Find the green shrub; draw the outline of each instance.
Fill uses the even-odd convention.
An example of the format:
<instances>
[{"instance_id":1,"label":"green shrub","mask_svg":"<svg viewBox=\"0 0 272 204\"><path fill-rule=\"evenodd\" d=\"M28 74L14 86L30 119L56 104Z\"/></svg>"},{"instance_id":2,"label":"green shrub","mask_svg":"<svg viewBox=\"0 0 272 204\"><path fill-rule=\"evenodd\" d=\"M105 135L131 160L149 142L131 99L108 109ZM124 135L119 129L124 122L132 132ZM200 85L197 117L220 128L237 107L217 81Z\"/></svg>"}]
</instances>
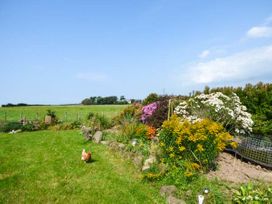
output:
<instances>
[{"instance_id":1,"label":"green shrub","mask_svg":"<svg viewBox=\"0 0 272 204\"><path fill-rule=\"evenodd\" d=\"M159 95L155 93L151 93L143 100L142 104L145 105L147 105L154 102L158 101L159 97Z\"/></svg>"},{"instance_id":2,"label":"green shrub","mask_svg":"<svg viewBox=\"0 0 272 204\"><path fill-rule=\"evenodd\" d=\"M141 108L142 108L140 104L134 104L132 105L127 107L117 116L113 118L114 124L119 125L119 124L123 124L129 122L138 121L140 120L141 112Z\"/></svg>"},{"instance_id":3,"label":"green shrub","mask_svg":"<svg viewBox=\"0 0 272 204\"><path fill-rule=\"evenodd\" d=\"M88 121L89 120L95 116L95 113L91 112L89 112L87 116Z\"/></svg>"},{"instance_id":4,"label":"green shrub","mask_svg":"<svg viewBox=\"0 0 272 204\"><path fill-rule=\"evenodd\" d=\"M120 127L120 137L119 135L120 142L128 143L133 139L137 139L140 141L147 142L150 137L150 127L144 124L137 122L133 121L135 122L130 122L122 124Z\"/></svg>"},{"instance_id":5,"label":"green shrub","mask_svg":"<svg viewBox=\"0 0 272 204\"><path fill-rule=\"evenodd\" d=\"M152 165L151 168L150 168L145 171L144 171L143 175L143 179L147 181L158 181L162 178L163 174L159 168L158 165Z\"/></svg>"},{"instance_id":6,"label":"green shrub","mask_svg":"<svg viewBox=\"0 0 272 204\"><path fill-rule=\"evenodd\" d=\"M107 129L112 127L112 123L111 120L104 115L98 114L95 115L96 120L98 120L100 124L101 129L104 130L102 129Z\"/></svg>"},{"instance_id":7,"label":"green shrub","mask_svg":"<svg viewBox=\"0 0 272 204\"><path fill-rule=\"evenodd\" d=\"M127 123L122 125L121 128L120 134L121 138L121 142L128 143L131 139L135 138L137 134L139 135L143 134L143 132L139 132L143 130L137 131L139 124L135 122L131 122L133 123Z\"/></svg>"},{"instance_id":8,"label":"green shrub","mask_svg":"<svg viewBox=\"0 0 272 204\"><path fill-rule=\"evenodd\" d=\"M21 126L23 127L21 128L23 132L24 131L31 131L38 130L34 127L36 126L31 122L29 122L27 123Z\"/></svg>"},{"instance_id":9,"label":"green shrub","mask_svg":"<svg viewBox=\"0 0 272 204\"><path fill-rule=\"evenodd\" d=\"M48 109L46 115L53 117L51 118L56 118L56 113L55 112L50 110L51 109Z\"/></svg>"},{"instance_id":10,"label":"green shrub","mask_svg":"<svg viewBox=\"0 0 272 204\"><path fill-rule=\"evenodd\" d=\"M253 133L255 134L269 137L271 140L272 142L272 120L267 120L265 116L264 118L262 115L257 115L253 116L254 125L253 126Z\"/></svg>"},{"instance_id":11,"label":"green shrub","mask_svg":"<svg viewBox=\"0 0 272 204\"><path fill-rule=\"evenodd\" d=\"M1 132L9 132L13 130L18 130L23 128L23 125L19 122L7 122L3 124L1 128Z\"/></svg>"},{"instance_id":12,"label":"green shrub","mask_svg":"<svg viewBox=\"0 0 272 204\"><path fill-rule=\"evenodd\" d=\"M55 125L50 127L51 130L58 130L56 131L63 130L71 130L80 128L81 124L81 122L79 121L72 121L74 122L69 122L59 123Z\"/></svg>"},{"instance_id":13,"label":"green shrub","mask_svg":"<svg viewBox=\"0 0 272 204\"><path fill-rule=\"evenodd\" d=\"M108 118L105 116L101 114L97 114L89 113L88 118L90 119L87 122L86 126L92 128L92 135L95 131L107 129L112 127L112 121Z\"/></svg>"},{"instance_id":14,"label":"green shrub","mask_svg":"<svg viewBox=\"0 0 272 204\"><path fill-rule=\"evenodd\" d=\"M264 188L257 187L252 185L253 184L249 184L245 185L242 185L239 190L236 190L233 195L233 202L239 204L261 203L268 204L271 202L272 196L272 187Z\"/></svg>"}]
</instances>

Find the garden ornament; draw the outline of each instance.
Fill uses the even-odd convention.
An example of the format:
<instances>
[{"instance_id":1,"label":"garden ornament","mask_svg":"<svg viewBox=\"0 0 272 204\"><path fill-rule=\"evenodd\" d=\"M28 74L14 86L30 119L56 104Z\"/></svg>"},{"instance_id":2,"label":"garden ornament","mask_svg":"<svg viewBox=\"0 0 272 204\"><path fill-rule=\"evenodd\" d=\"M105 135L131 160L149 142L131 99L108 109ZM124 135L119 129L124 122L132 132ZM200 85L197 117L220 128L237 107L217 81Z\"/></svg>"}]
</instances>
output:
<instances>
[{"instance_id":1,"label":"garden ornament","mask_svg":"<svg viewBox=\"0 0 272 204\"><path fill-rule=\"evenodd\" d=\"M136 146L137 142L138 143L136 138L133 138L131 141L132 146Z\"/></svg>"},{"instance_id":2,"label":"garden ornament","mask_svg":"<svg viewBox=\"0 0 272 204\"><path fill-rule=\"evenodd\" d=\"M198 195L198 204L203 204L204 200L204 196L202 195Z\"/></svg>"},{"instance_id":3,"label":"garden ornament","mask_svg":"<svg viewBox=\"0 0 272 204\"><path fill-rule=\"evenodd\" d=\"M204 194L208 194L209 193L209 189L208 188L204 188L203 192Z\"/></svg>"}]
</instances>

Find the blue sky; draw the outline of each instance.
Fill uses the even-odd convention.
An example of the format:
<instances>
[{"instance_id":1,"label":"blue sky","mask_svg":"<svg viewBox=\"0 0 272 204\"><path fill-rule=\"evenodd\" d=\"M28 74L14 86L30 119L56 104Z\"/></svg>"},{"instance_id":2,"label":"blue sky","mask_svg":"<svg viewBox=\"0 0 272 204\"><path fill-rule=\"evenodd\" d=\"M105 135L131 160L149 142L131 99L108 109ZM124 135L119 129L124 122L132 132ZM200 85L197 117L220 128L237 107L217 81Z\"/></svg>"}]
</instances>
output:
<instances>
[{"instance_id":1,"label":"blue sky","mask_svg":"<svg viewBox=\"0 0 272 204\"><path fill-rule=\"evenodd\" d=\"M0 104L24 102L29 103L49 103L53 104L70 103L78 103L84 98L91 96L124 95L128 98L144 98L149 92L156 92L160 94L187 94L193 90L202 90L204 86L243 85L248 82L255 83L259 81L271 82L272 78L272 0L230 0L226 1L172 0L143 1L81 0L77 1L59 0L28 0L24 1L0 0L0 68L1 72L0 87Z\"/></svg>"}]
</instances>

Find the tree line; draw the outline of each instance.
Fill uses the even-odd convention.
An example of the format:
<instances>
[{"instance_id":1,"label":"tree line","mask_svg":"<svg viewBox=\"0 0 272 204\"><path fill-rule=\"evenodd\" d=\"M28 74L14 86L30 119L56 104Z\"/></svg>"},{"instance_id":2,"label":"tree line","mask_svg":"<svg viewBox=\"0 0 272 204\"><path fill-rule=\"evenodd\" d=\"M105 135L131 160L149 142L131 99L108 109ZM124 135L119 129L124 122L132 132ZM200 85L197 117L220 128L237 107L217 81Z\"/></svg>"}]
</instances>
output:
<instances>
[{"instance_id":1,"label":"tree line","mask_svg":"<svg viewBox=\"0 0 272 204\"><path fill-rule=\"evenodd\" d=\"M133 100L128 100L123 96L122 95L119 99L117 96L108 96L104 97L98 96L94 96L92 97L86 98L81 101L81 104L86 105L97 105L114 104L126 104L135 102L138 100L132 99Z\"/></svg>"},{"instance_id":2,"label":"tree line","mask_svg":"<svg viewBox=\"0 0 272 204\"><path fill-rule=\"evenodd\" d=\"M226 95L229 95L234 92L238 95L243 105L245 105L250 113L251 113L253 117L254 125L253 129L254 133L264 135L272 135L272 83L266 83L260 82L254 85L249 83L242 87L237 87L227 86L223 87L211 88L207 86L204 88L203 93L207 94L217 92L221 92ZM199 94L199 92L194 92L194 94Z\"/></svg>"}]
</instances>

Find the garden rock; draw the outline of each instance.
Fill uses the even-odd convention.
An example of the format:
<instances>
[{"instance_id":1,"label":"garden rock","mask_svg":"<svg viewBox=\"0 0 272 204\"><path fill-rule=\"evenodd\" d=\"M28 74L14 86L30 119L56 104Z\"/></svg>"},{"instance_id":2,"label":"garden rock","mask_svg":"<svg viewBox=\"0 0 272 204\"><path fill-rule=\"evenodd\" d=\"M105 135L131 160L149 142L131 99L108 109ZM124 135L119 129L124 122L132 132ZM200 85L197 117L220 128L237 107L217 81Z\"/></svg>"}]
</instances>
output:
<instances>
[{"instance_id":1,"label":"garden rock","mask_svg":"<svg viewBox=\"0 0 272 204\"><path fill-rule=\"evenodd\" d=\"M94 135L93 137L93 141L96 143L100 143L102 139L102 132L101 131L97 131Z\"/></svg>"},{"instance_id":2,"label":"garden rock","mask_svg":"<svg viewBox=\"0 0 272 204\"><path fill-rule=\"evenodd\" d=\"M167 186L162 186L160 190L160 194L161 196L165 196L167 197L174 194L177 190L176 186L174 185L165 185Z\"/></svg>"},{"instance_id":3,"label":"garden rock","mask_svg":"<svg viewBox=\"0 0 272 204\"><path fill-rule=\"evenodd\" d=\"M152 155L147 159L145 160L144 165L142 168L142 171L144 171L148 169L150 169L150 168L152 165L153 164L157 161L155 156L152 156Z\"/></svg>"},{"instance_id":4,"label":"garden rock","mask_svg":"<svg viewBox=\"0 0 272 204\"><path fill-rule=\"evenodd\" d=\"M118 145L119 150L124 150L126 146L124 145L126 144L120 143Z\"/></svg>"},{"instance_id":5,"label":"garden rock","mask_svg":"<svg viewBox=\"0 0 272 204\"><path fill-rule=\"evenodd\" d=\"M159 163L158 167L161 173L164 174L167 170L167 165L164 163Z\"/></svg>"},{"instance_id":6,"label":"garden rock","mask_svg":"<svg viewBox=\"0 0 272 204\"><path fill-rule=\"evenodd\" d=\"M184 200L180 199L177 198L171 195L169 197L168 195L167 202L169 204L186 204L186 202Z\"/></svg>"},{"instance_id":7,"label":"garden rock","mask_svg":"<svg viewBox=\"0 0 272 204\"><path fill-rule=\"evenodd\" d=\"M45 122L44 120L45 124L50 125L54 122L54 120L52 116L50 116L46 115L45 118Z\"/></svg>"},{"instance_id":8,"label":"garden rock","mask_svg":"<svg viewBox=\"0 0 272 204\"><path fill-rule=\"evenodd\" d=\"M144 159L143 156L139 155L135 155L137 156L134 156L133 161L134 165L138 167L139 168L143 167L142 166L143 160Z\"/></svg>"},{"instance_id":9,"label":"garden rock","mask_svg":"<svg viewBox=\"0 0 272 204\"><path fill-rule=\"evenodd\" d=\"M92 139L92 135L90 134L91 130L91 128L90 127L82 126L81 130L83 135L85 136L83 137L87 140L91 140Z\"/></svg>"},{"instance_id":10,"label":"garden rock","mask_svg":"<svg viewBox=\"0 0 272 204\"><path fill-rule=\"evenodd\" d=\"M110 148L118 151L126 149L125 148L125 144L120 143L113 141L109 143L109 146Z\"/></svg>"},{"instance_id":11,"label":"garden rock","mask_svg":"<svg viewBox=\"0 0 272 204\"><path fill-rule=\"evenodd\" d=\"M192 190L189 190L185 192L185 194L187 197L191 197L192 195Z\"/></svg>"},{"instance_id":12,"label":"garden rock","mask_svg":"<svg viewBox=\"0 0 272 204\"><path fill-rule=\"evenodd\" d=\"M108 146L110 143L110 141L101 141L101 144Z\"/></svg>"},{"instance_id":13,"label":"garden rock","mask_svg":"<svg viewBox=\"0 0 272 204\"><path fill-rule=\"evenodd\" d=\"M112 149L117 150L118 148L118 142L113 141L109 143L109 147Z\"/></svg>"},{"instance_id":14,"label":"garden rock","mask_svg":"<svg viewBox=\"0 0 272 204\"><path fill-rule=\"evenodd\" d=\"M119 131L119 127L117 126L115 126L109 129L104 130L105 133L113 134L117 134Z\"/></svg>"},{"instance_id":15,"label":"garden rock","mask_svg":"<svg viewBox=\"0 0 272 204\"><path fill-rule=\"evenodd\" d=\"M150 155L151 155L155 157L160 155L161 153L160 147L159 147L158 143L157 143L153 141L152 140L149 150Z\"/></svg>"}]
</instances>

